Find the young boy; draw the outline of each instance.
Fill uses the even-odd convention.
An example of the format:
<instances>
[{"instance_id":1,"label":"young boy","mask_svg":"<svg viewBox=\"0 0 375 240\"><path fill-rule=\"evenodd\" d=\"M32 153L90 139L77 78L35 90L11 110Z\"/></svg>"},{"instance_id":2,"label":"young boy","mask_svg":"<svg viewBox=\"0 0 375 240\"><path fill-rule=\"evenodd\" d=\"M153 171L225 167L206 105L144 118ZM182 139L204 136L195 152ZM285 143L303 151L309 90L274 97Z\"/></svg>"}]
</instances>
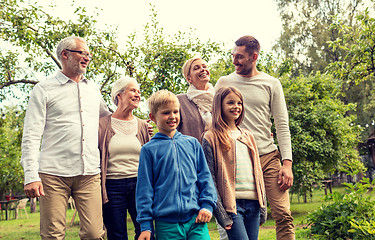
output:
<instances>
[{"instance_id":1,"label":"young boy","mask_svg":"<svg viewBox=\"0 0 375 240\"><path fill-rule=\"evenodd\" d=\"M172 92L161 90L152 95L148 101L150 113L150 119L155 122L159 130L151 140L141 148L136 192L137 220L140 224L142 232L138 240L150 239L152 223L155 219L155 233L158 240L169 239L178 239L201 240L210 239L206 222L210 221L213 209L216 207L217 195L201 146L195 138L181 134L176 129L180 120L178 99Z\"/></svg>"}]
</instances>

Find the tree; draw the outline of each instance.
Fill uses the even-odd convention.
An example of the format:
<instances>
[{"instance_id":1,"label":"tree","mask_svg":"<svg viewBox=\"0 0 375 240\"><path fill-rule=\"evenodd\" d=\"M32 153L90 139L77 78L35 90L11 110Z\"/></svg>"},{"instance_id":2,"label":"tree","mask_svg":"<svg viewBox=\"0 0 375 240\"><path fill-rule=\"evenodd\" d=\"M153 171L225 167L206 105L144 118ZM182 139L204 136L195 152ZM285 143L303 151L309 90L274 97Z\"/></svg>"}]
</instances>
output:
<instances>
[{"instance_id":1,"label":"tree","mask_svg":"<svg viewBox=\"0 0 375 240\"><path fill-rule=\"evenodd\" d=\"M142 35L144 39L140 39L139 34L135 32L129 36L127 40L123 50L116 35L116 28L110 27L104 30L97 28L97 12L92 16L88 15L84 7L77 7L75 11L77 18L64 21L48 13L49 10L35 4L27 3L21 0L3 0L0 12L0 25L1 29L0 38L14 48L10 50L2 48L0 52L0 60L2 64L0 68L0 98L4 99L12 90L11 86L15 86L27 95L33 85L39 81L37 74L47 76L61 67L53 51L59 41L66 36L75 35L85 38L94 56L86 75L89 79L93 79L100 85L100 89L105 98L109 102L110 84L122 75L128 75L134 77L140 82L142 95L146 97L156 90L164 88L177 93L185 90L187 86L181 74L181 67L186 59L194 55L198 55L207 60L217 54L221 54L222 44L212 42L202 43L193 33L193 29L189 32L179 32L173 36L166 35L158 23L155 7L151 5L151 20L144 28ZM28 65L22 68L19 63L20 60Z\"/></svg>"},{"instance_id":2,"label":"tree","mask_svg":"<svg viewBox=\"0 0 375 240\"><path fill-rule=\"evenodd\" d=\"M354 18L356 14L364 10L365 6L369 6L371 0L356 0L352 1L332 0L306 0L302 1L292 0L276 0L280 13L283 24L283 30L274 48L280 53L283 58L293 60L293 76L297 76L300 74L309 75L312 71L316 72L318 71L323 72L326 66L330 63L337 61L341 56L343 51L339 49L336 51L329 47L328 41L334 41L342 35L335 29L329 27L334 21L334 16L339 16L343 19L344 23L352 27L358 26Z\"/></svg>"},{"instance_id":3,"label":"tree","mask_svg":"<svg viewBox=\"0 0 375 240\"><path fill-rule=\"evenodd\" d=\"M339 91L340 81L336 80L331 75L323 75L319 73L306 77L302 76L292 79L285 74L281 80L283 86L289 114L293 153L293 169L295 180L292 190L293 193L297 193L305 197L306 202L306 196L312 196L313 184L319 184L325 174L347 162L351 161L359 162L358 153L355 148L358 143L359 127L349 125L355 119L355 115L346 116L346 112L354 109L355 104L344 104L339 98Z\"/></svg>"},{"instance_id":4,"label":"tree","mask_svg":"<svg viewBox=\"0 0 375 240\"><path fill-rule=\"evenodd\" d=\"M177 94L186 91L188 86L182 75L182 66L185 61L193 56L197 55L207 61L210 59L223 54L223 44L209 41L204 43L195 36L192 29L188 32L179 32L172 36L165 35L163 28L159 26L157 19L157 14L154 7L151 7L151 21L144 27L143 34L143 39L137 39L137 33L131 34L125 46L125 52L121 54L121 59L128 62L131 67L128 73L131 76L136 77L141 84L142 93L146 97L150 95L157 90L162 89L167 89Z\"/></svg>"},{"instance_id":5,"label":"tree","mask_svg":"<svg viewBox=\"0 0 375 240\"><path fill-rule=\"evenodd\" d=\"M23 191L23 173L21 165L19 161L21 154L21 148L20 150L21 143L22 129L23 123L24 111L20 111L13 107L14 108L7 108L0 112L0 158L0 199L4 199L5 194L19 193Z\"/></svg>"},{"instance_id":6,"label":"tree","mask_svg":"<svg viewBox=\"0 0 375 240\"><path fill-rule=\"evenodd\" d=\"M372 122L375 117L375 93L374 89L375 79L375 18L369 16L369 8L364 13L357 15L355 19L358 21L358 27L354 28L346 24L342 19L338 18L332 23L331 28L340 33L342 37L329 42L331 48L335 51L341 50L344 54L337 61L332 63L327 67L327 71L342 81L341 89L343 101L347 103L357 103L356 112L358 119L357 124L364 125ZM373 127L368 131L364 131L363 139L365 139L374 131ZM356 114L353 110L347 114Z\"/></svg>"},{"instance_id":7,"label":"tree","mask_svg":"<svg viewBox=\"0 0 375 240\"><path fill-rule=\"evenodd\" d=\"M93 17L86 14L85 9L79 7L76 9L77 19L65 22L47 13L43 7L30 3L28 4L23 1L11 0L3 0L0 12L0 26L2 30L0 34L0 38L6 43L5 48L2 48L0 58L2 65L0 75L0 96L3 100L12 90L11 86L15 86L27 95L31 88L40 80L40 76L48 76L61 67L53 51L58 41L67 36L71 35L75 35L87 38L91 45L97 46L106 44L108 45L113 44L114 31L101 31L95 28L96 21ZM88 73L90 77L99 71L101 71L100 77L102 82L111 77L115 76L115 68L116 64L109 60L115 56L110 50L105 51L104 46L102 54L110 61L103 66L94 61L91 65ZM21 66L20 61L24 63Z\"/></svg>"}]
</instances>

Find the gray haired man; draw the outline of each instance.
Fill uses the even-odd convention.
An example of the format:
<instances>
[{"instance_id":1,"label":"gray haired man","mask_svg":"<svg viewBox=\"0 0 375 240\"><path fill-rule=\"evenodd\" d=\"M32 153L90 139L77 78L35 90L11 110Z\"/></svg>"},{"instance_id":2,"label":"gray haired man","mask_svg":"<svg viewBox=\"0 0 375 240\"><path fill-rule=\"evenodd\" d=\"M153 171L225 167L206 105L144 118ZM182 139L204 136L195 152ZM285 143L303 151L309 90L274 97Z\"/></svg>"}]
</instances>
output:
<instances>
[{"instance_id":1,"label":"gray haired man","mask_svg":"<svg viewBox=\"0 0 375 240\"><path fill-rule=\"evenodd\" d=\"M101 206L100 167L100 162L98 146L98 127L99 117L109 114L108 110L96 85L83 76L92 57L85 40L78 37L72 36L64 39L57 45L57 56L62 65L62 69L56 75L36 84L31 93L25 118L22 145L22 152L21 163L24 169L25 177L25 184L24 189L28 197L40 197L40 234L43 239L65 239L67 201L71 195L75 201L80 219L80 239L101 239L104 235Z\"/></svg>"}]
</instances>

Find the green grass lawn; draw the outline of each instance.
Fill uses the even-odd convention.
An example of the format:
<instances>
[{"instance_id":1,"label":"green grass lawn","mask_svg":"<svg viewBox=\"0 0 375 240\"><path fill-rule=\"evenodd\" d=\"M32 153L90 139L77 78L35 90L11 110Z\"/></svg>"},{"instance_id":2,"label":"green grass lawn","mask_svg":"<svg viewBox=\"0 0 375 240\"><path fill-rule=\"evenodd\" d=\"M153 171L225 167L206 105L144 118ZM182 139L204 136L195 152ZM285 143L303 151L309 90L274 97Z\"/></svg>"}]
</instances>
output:
<instances>
[{"instance_id":1,"label":"green grass lawn","mask_svg":"<svg viewBox=\"0 0 375 240\"><path fill-rule=\"evenodd\" d=\"M19 219L15 220L13 218L13 212L11 220L7 221L0 221L0 240L29 240L40 239L39 234L39 212L35 213L29 213L29 218L26 219L24 212ZM303 203L303 199L300 203L295 195L292 197L291 208L292 214L294 218L294 222L296 227L296 239L307 239L306 229L303 228L306 226L306 215L321 206L323 202L324 190L317 190L314 193L313 199L307 203ZM70 226L70 221L74 212L70 208L67 212L67 220L66 239L79 239L78 235L79 227L79 217L77 216L73 226ZM269 218L265 224L260 229L259 239L264 240L272 240L276 239L275 232L275 221L271 219ZM216 229L215 221L214 220L207 224L210 232L211 240L220 239ZM130 220L128 220L129 226L128 225L129 239L134 239L134 229ZM341 187L336 187L332 190L336 191L343 192L345 188ZM371 195L375 195L373 191Z\"/></svg>"}]
</instances>

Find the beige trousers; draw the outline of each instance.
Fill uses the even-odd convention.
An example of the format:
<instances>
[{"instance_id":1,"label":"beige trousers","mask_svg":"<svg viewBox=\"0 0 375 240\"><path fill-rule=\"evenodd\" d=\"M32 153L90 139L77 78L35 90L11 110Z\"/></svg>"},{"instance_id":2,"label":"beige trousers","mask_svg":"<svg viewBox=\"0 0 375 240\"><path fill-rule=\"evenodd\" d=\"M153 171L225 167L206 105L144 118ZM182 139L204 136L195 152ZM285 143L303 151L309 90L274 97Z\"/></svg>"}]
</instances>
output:
<instances>
[{"instance_id":1,"label":"beige trousers","mask_svg":"<svg viewBox=\"0 0 375 240\"><path fill-rule=\"evenodd\" d=\"M102 205L100 179L100 175L79 176L71 177L62 177L45 174L39 174L44 188L45 196L40 196L40 234L42 239L65 239L66 221L67 202L70 196L73 197L80 219L80 230L79 235L81 239L103 239L104 233L102 215Z\"/></svg>"},{"instance_id":2,"label":"beige trousers","mask_svg":"<svg viewBox=\"0 0 375 240\"><path fill-rule=\"evenodd\" d=\"M276 234L277 240L295 240L295 231L293 221L293 217L291 216L289 196L289 192L280 190L279 184L277 183L278 179L278 175L281 168L280 153L276 149L276 151L260 156L261 165L262 167L264 180L266 191L267 199L270 205L273 219L275 219L276 223Z\"/></svg>"}]
</instances>

